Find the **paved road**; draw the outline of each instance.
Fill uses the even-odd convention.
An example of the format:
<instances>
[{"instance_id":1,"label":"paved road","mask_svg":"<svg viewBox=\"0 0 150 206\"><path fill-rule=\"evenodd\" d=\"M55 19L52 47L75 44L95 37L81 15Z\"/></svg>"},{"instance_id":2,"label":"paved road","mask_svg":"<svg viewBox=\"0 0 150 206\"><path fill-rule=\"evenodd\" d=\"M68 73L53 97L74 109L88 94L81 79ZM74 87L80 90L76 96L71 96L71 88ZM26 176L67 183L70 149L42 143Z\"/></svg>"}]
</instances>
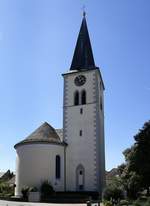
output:
<instances>
[{"instance_id":1,"label":"paved road","mask_svg":"<svg viewBox=\"0 0 150 206\"><path fill-rule=\"evenodd\" d=\"M21 202L7 201L0 200L0 206L85 206L88 204L61 204L47 203L30 203L28 202L24 203L26 202Z\"/></svg>"},{"instance_id":2,"label":"paved road","mask_svg":"<svg viewBox=\"0 0 150 206\"><path fill-rule=\"evenodd\" d=\"M22 202L7 201L0 200L0 206L87 206L87 204L61 204L47 203L36 203ZM103 204L100 205L103 206Z\"/></svg>"}]
</instances>

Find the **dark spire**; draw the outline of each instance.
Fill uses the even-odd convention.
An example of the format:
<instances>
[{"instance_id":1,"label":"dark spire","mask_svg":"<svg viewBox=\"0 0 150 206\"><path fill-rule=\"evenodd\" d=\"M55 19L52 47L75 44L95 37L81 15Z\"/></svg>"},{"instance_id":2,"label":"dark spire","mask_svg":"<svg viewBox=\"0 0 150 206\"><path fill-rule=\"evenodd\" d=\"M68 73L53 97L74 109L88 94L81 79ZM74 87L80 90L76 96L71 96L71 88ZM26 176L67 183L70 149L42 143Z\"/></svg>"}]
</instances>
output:
<instances>
[{"instance_id":1,"label":"dark spire","mask_svg":"<svg viewBox=\"0 0 150 206\"><path fill-rule=\"evenodd\" d=\"M92 49L89 36L86 20L86 13L84 10L83 14L83 18L80 30L77 41L76 47L75 49L73 58L72 63L70 69L71 70L84 70L91 69L95 68L95 63L94 61Z\"/></svg>"}]
</instances>

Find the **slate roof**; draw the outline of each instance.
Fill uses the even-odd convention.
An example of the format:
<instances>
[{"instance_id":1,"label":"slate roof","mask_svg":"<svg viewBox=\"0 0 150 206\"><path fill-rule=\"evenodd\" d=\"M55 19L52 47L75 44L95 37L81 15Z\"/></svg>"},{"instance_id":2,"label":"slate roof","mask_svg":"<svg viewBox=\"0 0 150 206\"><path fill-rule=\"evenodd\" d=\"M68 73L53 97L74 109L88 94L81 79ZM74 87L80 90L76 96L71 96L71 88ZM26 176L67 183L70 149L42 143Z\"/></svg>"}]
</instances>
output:
<instances>
[{"instance_id":1,"label":"slate roof","mask_svg":"<svg viewBox=\"0 0 150 206\"><path fill-rule=\"evenodd\" d=\"M14 175L11 179L6 182L10 185L10 186L15 184L15 182L16 176Z\"/></svg>"},{"instance_id":2,"label":"slate roof","mask_svg":"<svg viewBox=\"0 0 150 206\"><path fill-rule=\"evenodd\" d=\"M25 139L22 141L18 143L14 146L15 148L20 145L26 144L37 143L46 143L51 144L49 143L58 144L66 144L63 142L62 141L54 128L46 122L43 124L38 128L30 135Z\"/></svg>"},{"instance_id":3,"label":"slate roof","mask_svg":"<svg viewBox=\"0 0 150 206\"><path fill-rule=\"evenodd\" d=\"M55 130L59 137L62 142L63 140L63 129L57 129Z\"/></svg>"},{"instance_id":4,"label":"slate roof","mask_svg":"<svg viewBox=\"0 0 150 206\"><path fill-rule=\"evenodd\" d=\"M73 57L72 63L70 69L71 70L85 70L94 69L96 68L93 55L90 39L87 26L86 20L85 13L84 14L80 30L78 37L76 46Z\"/></svg>"}]
</instances>

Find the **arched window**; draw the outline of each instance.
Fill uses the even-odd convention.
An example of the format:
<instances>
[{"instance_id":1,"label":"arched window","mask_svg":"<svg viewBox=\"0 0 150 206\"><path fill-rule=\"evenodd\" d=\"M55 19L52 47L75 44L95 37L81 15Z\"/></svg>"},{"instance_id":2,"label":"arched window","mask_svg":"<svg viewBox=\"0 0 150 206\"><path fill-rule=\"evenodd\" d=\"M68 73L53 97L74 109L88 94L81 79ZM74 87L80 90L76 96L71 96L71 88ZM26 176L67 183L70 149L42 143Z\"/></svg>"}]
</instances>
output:
<instances>
[{"instance_id":1,"label":"arched window","mask_svg":"<svg viewBox=\"0 0 150 206\"><path fill-rule=\"evenodd\" d=\"M77 90L74 95L74 105L79 105L79 92Z\"/></svg>"},{"instance_id":2,"label":"arched window","mask_svg":"<svg viewBox=\"0 0 150 206\"><path fill-rule=\"evenodd\" d=\"M81 104L86 104L86 91L84 89L81 93Z\"/></svg>"},{"instance_id":3,"label":"arched window","mask_svg":"<svg viewBox=\"0 0 150 206\"><path fill-rule=\"evenodd\" d=\"M83 191L84 190L85 178L85 169L84 168L81 164L77 166L79 167L76 168L76 187L77 191Z\"/></svg>"},{"instance_id":4,"label":"arched window","mask_svg":"<svg viewBox=\"0 0 150 206\"><path fill-rule=\"evenodd\" d=\"M59 155L56 155L56 179L60 179L61 175L61 159Z\"/></svg>"}]
</instances>

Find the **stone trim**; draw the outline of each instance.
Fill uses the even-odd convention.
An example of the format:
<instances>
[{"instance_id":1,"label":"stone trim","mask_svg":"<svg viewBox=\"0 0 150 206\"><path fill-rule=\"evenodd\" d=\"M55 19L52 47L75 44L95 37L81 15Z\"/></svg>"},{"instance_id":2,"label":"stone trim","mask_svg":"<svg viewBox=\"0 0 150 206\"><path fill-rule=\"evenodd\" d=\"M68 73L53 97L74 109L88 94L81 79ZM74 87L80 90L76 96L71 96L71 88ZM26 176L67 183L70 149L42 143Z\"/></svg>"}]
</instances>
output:
<instances>
[{"instance_id":1,"label":"stone trim","mask_svg":"<svg viewBox=\"0 0 150 206\"><path fill-rule=\"evenodd\" d=\"M64 107L64 108L68 107L66 108L72 107L76 107L81 106L79 107L88 105L92 104L96 104L98 102L95 101L93 102L92 102L84 104L75 105L65 106Z\"/></svg>"},{"instance_id":2,"label":"stone trim","mask_svg":"<svg viewBox=\"0 0 150 206\"><path fill-rule=\"evenodd\" d=\"M94 180L93 178L94 182L95 190L98 190L98 176L97 171L98 173L97 163L98 165L97 156L97 128L96 130L97 126L97 106L98 102L97 97L97 87L96 82L97 84L96 72L94 72L93 75L93 99L94 99L96 104L94 106L94 113L93 111L94 117L93 115L94 120L93 124L94 128L94 132L93 141L94 141L93 143L94 149L93 154L94 152Z\"/></svg>"},{"instance_id":3,"label":"stone trim","mask_svg":"<svg viewBox=\"0 0 150 206\"><path fill-rule=\"evenodd\" d=\"M68 98L67 93L68 95L68 80L67 82L68 78L66 78L68 77L64 78L64 91L63 102L63 106L66 106L67 104Z\"/></svg>"},{"instance_id":4,"label":"stone trim","mask_svg":"<svg viewBox=\"0 0 150 206\"><path fill-rule=\"evenodd\" d=\"M67 107L68 97L68 79L66 76L64 79L64 98L63 96L64 101L63 99L64 103L62 104L64 104L63 109L63 130L64 128L63 135L64 141L67 141L67 122L68 124L67 115L67 109L68 105Z\"/></svg>"},{"instance_id":5,"label":"stone trim","mask_svg":"<svg viewBox=\"0 0 150 206\"><path fill-rule=\"evenodd\" d=\"M90 69L84 70L86 69L82 70L73 70L66 72L68 73L63 73L62 76L65 76L70 75L68 76L76 74L77 72L77 74L81 73L90 72L95 70L99 70L99 68L97 67L94 68L89 70Z\"/></svg>"}]
</instances>

